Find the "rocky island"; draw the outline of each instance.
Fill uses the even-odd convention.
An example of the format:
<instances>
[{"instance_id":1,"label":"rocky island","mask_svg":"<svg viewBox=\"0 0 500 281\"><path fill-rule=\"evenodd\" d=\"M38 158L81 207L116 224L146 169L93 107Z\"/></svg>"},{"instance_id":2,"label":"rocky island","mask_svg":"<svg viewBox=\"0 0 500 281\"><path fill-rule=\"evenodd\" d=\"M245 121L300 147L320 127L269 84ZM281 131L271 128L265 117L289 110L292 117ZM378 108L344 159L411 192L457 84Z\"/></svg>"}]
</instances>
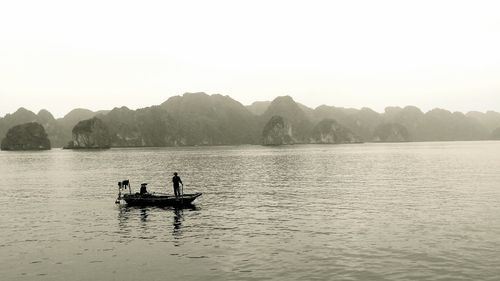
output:
<instances>
[{"instance_id":1,"label":"rocky island","mask_svg":"<svg viewBox=\"0 0 500 281\"><path fill-rule=\"evenodd\" d=\"M278 145L293 144L297 142L293 137L293 133L291 124L281 116L272 116L268 123L264 126L263 132L262 145Z\"/></svg>"},{"instance_id":2,"label":"rocky island","mask_svg":"<svg viewBox=\"0 0 500 281\"><path fill-rule=\"evenodd\" d=\"M72 133L72 141L69 142L67 146L63 147L66 149L105 149L110 148L111 140L108 128L101 119L95 117L90 119L81 121L73 128Z\"/></svg>"},{"instance_id":3,"label":"rocky island","mask_svg":"<svg viewBox=\"0 0 500 281\"><path fill-rule=\"evenodd\" d=\"M34 122L30 122L18 125L17 125L9 129L5 137L2 141L0 146L1 150L8 150L12 151L21 150L47 150L51 149L51 144L46 132L44 128L41 124Z\"/></svg>"}]
</instances>

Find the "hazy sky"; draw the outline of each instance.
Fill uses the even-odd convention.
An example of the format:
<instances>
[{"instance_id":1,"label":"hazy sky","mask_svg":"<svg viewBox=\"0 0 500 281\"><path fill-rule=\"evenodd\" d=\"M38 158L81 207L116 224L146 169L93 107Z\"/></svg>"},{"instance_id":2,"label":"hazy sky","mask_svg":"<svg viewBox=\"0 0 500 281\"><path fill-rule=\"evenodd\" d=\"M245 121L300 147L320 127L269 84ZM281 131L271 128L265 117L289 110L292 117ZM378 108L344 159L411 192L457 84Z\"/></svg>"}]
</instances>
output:
<instances>
[{"instance_id":1,"label":"hazy sky","mask_svg":"<svg viewBox=\"0 0 500 281\"><path fill-rule=\"evenodd\" d=\"M325 104L349 107L370 107L378 111L389 105L415 105L427 110L437 107L463 111L474 110L500 110L500 1L350 1L147 1L46 1L0 1L0 117L22 106L35 111L45 107L59 118L73 108L108 109L123 105L133 108L159 104L171 96L198 91L228 95L245 104L258 100L270 100L277 96L288 94L298 101L310 106Z\"/></svg>"}]
</instances>

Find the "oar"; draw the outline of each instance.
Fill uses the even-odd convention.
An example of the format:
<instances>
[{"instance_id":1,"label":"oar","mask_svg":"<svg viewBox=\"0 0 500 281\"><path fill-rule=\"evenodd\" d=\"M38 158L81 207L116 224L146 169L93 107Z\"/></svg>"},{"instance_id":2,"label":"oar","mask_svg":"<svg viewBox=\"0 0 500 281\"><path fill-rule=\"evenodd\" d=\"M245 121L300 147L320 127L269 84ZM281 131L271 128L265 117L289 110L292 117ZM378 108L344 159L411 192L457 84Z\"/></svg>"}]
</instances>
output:
<instances>
[{"instance_id":1,"label":"oar","mask_svg":"<svg viewBox=\"0 0 500 281\"><path fill-rule=\"evenodd\" d=\"M181 182L181 203L183 206L183 194L184 196L183 189L183 185Z\"/></svg>"}]
</instances>

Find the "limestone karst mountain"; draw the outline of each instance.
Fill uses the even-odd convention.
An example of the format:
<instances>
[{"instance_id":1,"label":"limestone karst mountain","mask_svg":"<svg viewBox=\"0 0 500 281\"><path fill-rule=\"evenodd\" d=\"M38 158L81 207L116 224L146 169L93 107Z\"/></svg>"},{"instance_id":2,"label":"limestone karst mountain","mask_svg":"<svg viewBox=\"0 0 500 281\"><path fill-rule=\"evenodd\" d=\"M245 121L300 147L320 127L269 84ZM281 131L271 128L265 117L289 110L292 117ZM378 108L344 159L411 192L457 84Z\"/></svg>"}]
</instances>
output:
<instances>
[{"instance_id":1,"label":"limestone karst mountain","mask_svg":"<svg viewBox=\"0 0 500 281\"><path fill-rule=\"evenodd\" d=\"M17 111L11 114L7 114L4 118L0 118L0 138L4 137L8 129L16 125L17 125L29 122L37 122L43 126L50 140L52 147L61 147L71 140L71 130L79 121L90 118L96 114L92 112L93 111L76 109L69 113L64 118L55 119L51 113L44 109L40 110L38 114L36 114L24 108L19 108ZM89 114L80 114L81 111L89 112Z\"/></svg>"},{"instance_id":2,"label":"limestone karst mountain","mask_svg":"<svg viewBox=\"0 0 500 281\"><path fill-rule=\"evenodd\" d=\"M500 127L498 127L498 128L494 130L491 134L490 139L495 140L500 140Z\"/></svg>"},{"instance_id":3,"label":"limestone karst mountain","mask_svg":"<svg viewBox=\"0 0 500 281\"><path fill-rule=\"evenodd\" d=\"M255 102L254 102L250 105L246 106L247 109L252 113L256 115L262 115L267 109L271 103L271 101L257 101Z\"/></svg>"},{"instance_id":4,"label":"limestone karst mountain","mask_svg":"<svg viewBox=\"0 0 500 281\"><path fill-rule=\"evenodd\" d=\"M178 135L183 137L180 143L191 145L196 144L207 145L238 144L247 144L256 143L258 139L259 130L256 117L245 106L228 96L217 95L208 95L204 93L187 93L182 96L175 96L170 98L160 106L176 121L176 127L178 131Z\"/></svg>"},{"instance_id":5,"label":"limestone karst mountain","mask_svg":"<svg viewBox=\"0 0 500 281\"><path fill-rule=\"evenodd\" d=\"M328 144L354 143L357 143L361 142L361 139L348 129L340 124L336 121L332 119L323 119L314 127L311 133L309 143Z\"/></svg>"},{"instance_id":6,"label":"limestone karst mountain","mask_svg":"<svg viewBox=\"0 0 500 281\"><path fill-rule=\"evenodd\" d=\"M1 144L0 146L1 150L47 150L51 149L51 145L44 128L41 124L34 122L29 122L22 124L16 125L10 128L7 133L5 137L1 140Z\"/></svg>"},{"instance_id":7,"label":"limestone karst mountain","mask_svg":"<svg viewBox=\"0 0 500 281\"><path fill-rule=\"evenodd\" d=\"M285 118L281 116L272 116L265 126L263 130L262 137L262 145L277 145L294 144L298 141L294 138L294 134L292 124Z\"/></svg>"},{"instance_id":8,"label":"limestone karst mountain","mask_svg":"<svg viewBox=\"0 0 500 281\"><path fill-rule=\"evenodd\" d=\"M485 113L477 112L470 112L466 114L439 109L435 109L425 113L413 106L399 107L387 107L383 113L378 113L368 108L356 109L323 105L313 109L296 102L289 96L278 97L271 101L261 101L245 106L228 96L199 93L187 93L180 96L174 96L161 104L134 110L124 107L117 107L109 111L94 112L86 109L74 109L62 118L55 119L48 110L41 110L36 114L24 108L0 118L0 138L4 137L8 130L13 126L29 122L38 122L43 126L53 147L61 147L71 141L73 127L80 121L98 117L108 129L110 146L170 146L263 144L263 130L281 126L285 132L282 143L335 143L369 141L433 141L497 139L498 135L497 128L500 128L500 113L489 111Z\"/></svg>"},{"instance_id":9,"label":"limestone karst mountain","mask_svg":"<svg viewBox=\"0 0 500 281\"><path fill-rule=\"evenodd\" d=\"M490 133L480 122L459 112L452 112L442 109L434 109L426 113L425 113L421 120L418 124L416 133L415 140L420 141L456 141L479 140L487 139Z\"/></svg>"},{"instance_id":10,"label":"limestone karst mountain","mask_svg":"<svg viewBox=\"0 0 500 281\"><path fill-rule=\"evenodd\" d=\"M372 141L377 142L405 142L409 141L409 135L408 131L406 127L400 124L396 123L383 123L375 129L372 137Z\"/></svg>"},{"instance_id":11,"label":"limestone karst mountain","mask_svg":"<svg viewBox=\"0 0 500 281\"><path fill-rule=\"evenodd\" d=\"M72 139L65 148L70 149L99 149L110 148L110 137L109 130L106 124L100 119L94 116L93 118L86 120L81 121L77 123L72 130Z\"/></svg>"},{"instance_id":12,"label":"limestone karst mountain","mask_svg":"<svg viewBox=\"0 0 500 281\"><path fill-rule=\"evenodd\" d=\"M261 126L270 122L271 118L275 116L279 116L283 118L289 123L293 131L293 137L295 142L302 143L307 143L309 135L314 125L312 121L308 118L306 114L294 100L289 96L276 97L269 106L263 114L259 116Z\"/></svg>"}]
</instances>

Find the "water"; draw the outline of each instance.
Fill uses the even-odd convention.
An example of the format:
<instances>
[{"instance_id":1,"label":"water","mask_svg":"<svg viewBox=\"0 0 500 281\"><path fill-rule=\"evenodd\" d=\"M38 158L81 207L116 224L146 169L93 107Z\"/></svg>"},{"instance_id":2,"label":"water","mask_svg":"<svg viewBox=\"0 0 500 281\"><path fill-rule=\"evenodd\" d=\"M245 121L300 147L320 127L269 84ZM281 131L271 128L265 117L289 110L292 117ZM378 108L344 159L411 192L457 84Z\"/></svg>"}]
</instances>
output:
<instances>
[{"instance_id":1,"label":"water","mask_svg":"<svg viewBox=\"0 0 500 281\"><path fill-rule=\"evenodd\" d=\"M447 143L423 143L264 147L259 146L170 148L113 149L105 151L79 151L57 150L41 152L0 152L0 275L2 280L285 280L497 280L500 275L500 142L451 142ZM185 192L203 191L195 209L178 210L155 208L134 208L114 204L117 193L117 180L129 179L137 192L141 182L149 182L149 191L171 192L169 180L173 171L178 171L185 182Z\"/></svg>"}]
</instances>

